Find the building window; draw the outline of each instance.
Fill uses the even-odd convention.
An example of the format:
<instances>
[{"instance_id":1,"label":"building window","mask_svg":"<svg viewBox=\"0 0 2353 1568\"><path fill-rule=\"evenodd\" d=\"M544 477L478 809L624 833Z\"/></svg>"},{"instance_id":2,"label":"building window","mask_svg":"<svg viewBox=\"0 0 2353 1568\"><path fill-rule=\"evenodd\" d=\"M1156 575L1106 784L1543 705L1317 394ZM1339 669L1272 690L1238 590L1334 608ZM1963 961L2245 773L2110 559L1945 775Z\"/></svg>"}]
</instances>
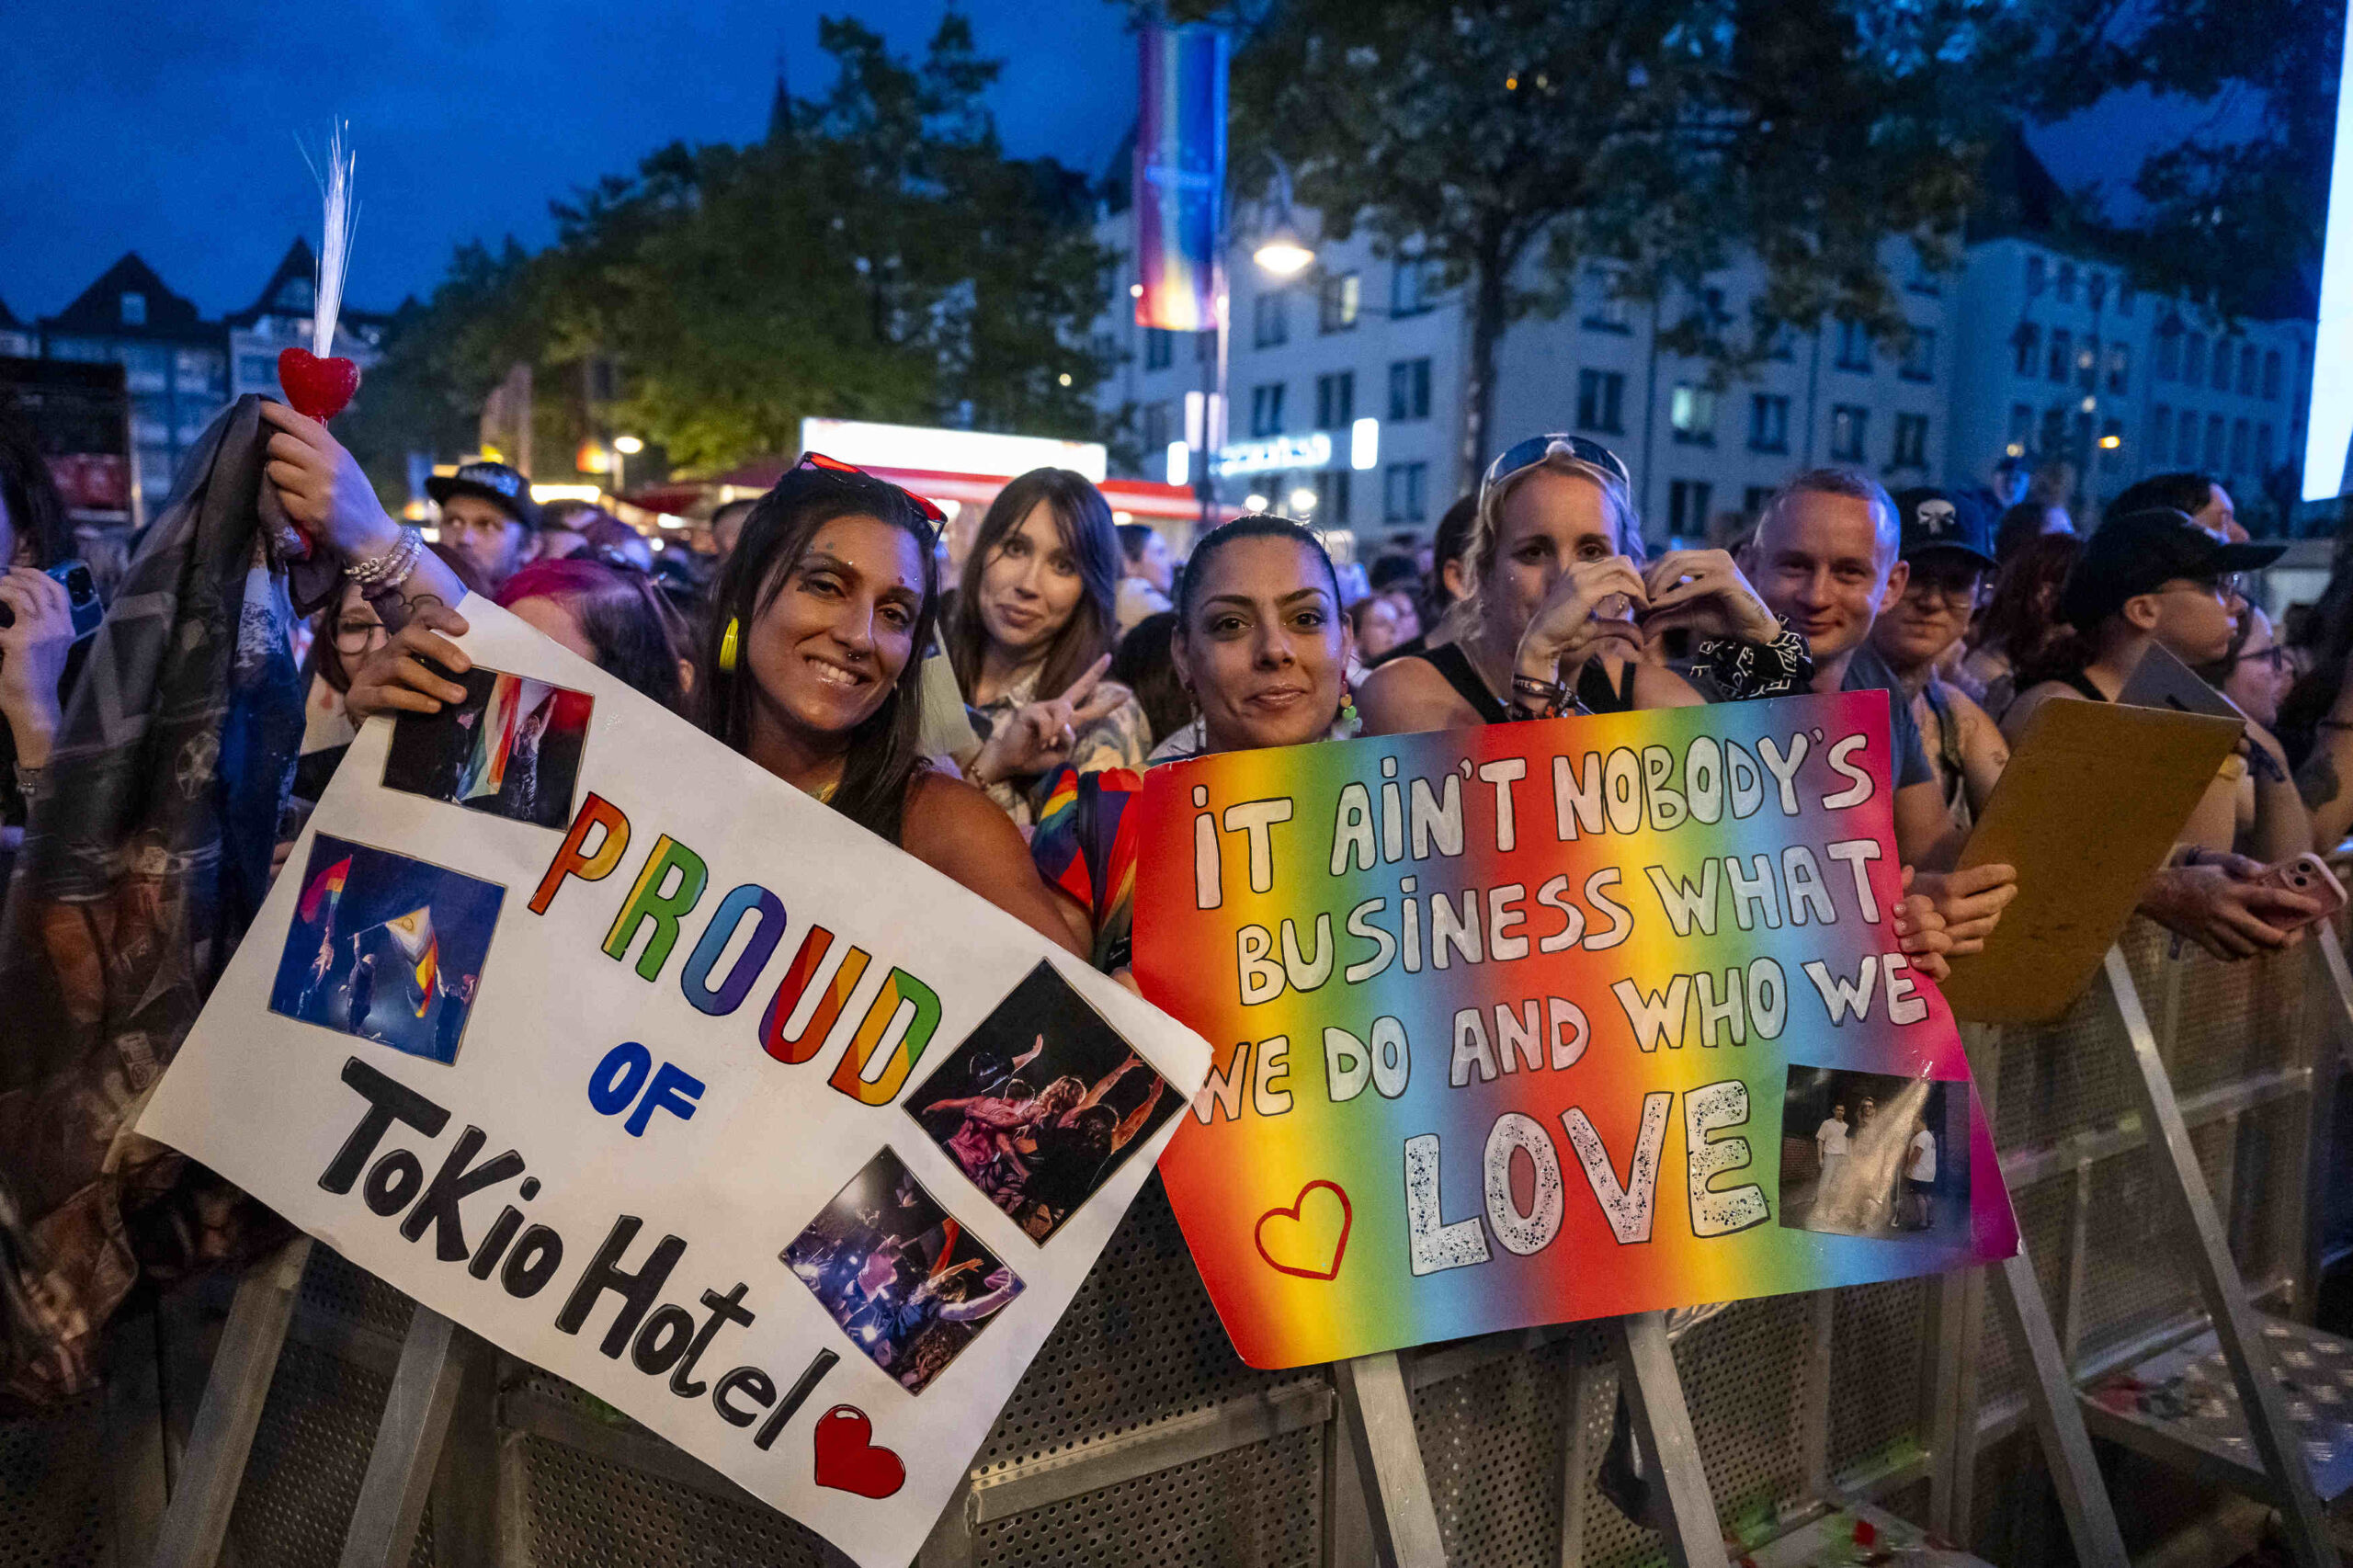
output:
<instances>
[{"instance_id":1,"label":"building window","mask_svg":"<svg viewBox=\"0 0 2353 1568\"><path fill-rule=\"evenodd\" d=\"M1927 383L1932 380L1937 333L1932 329L1915 327L1912 332L1899 370L1902 379Z\"/></svg>"},{"instance_id":2,"label":"building window","mask_svg":"<svg viewBox=\"0 0 2353 1568\"><path fill-rule=\"evenodd\" d=\"M1319 290L1319 330L1327 335L1354 329L1358 322L1360 305L1360 280L1358 273L1351 272L1325 275L1321 280Z\"/></svg>"},{"instance_id":3,"label":"building window","mask_svg":"<svg viewBox=\"0 0 2353 1568\"><path fill-rule=\"evenodd\" d=\"M2099 356L2099 341L2096 335L2087 335L2077 351L2076 361L2076 384L2086 391L2095 390L2097 385Z\"/></svg>"},{"instance_id":4,"label":"building window","mask_svg":"<svg viewBox=\"0 0 2353 1568\"><path fill-rule=\"evenodd\" d=\"M1174 420L1171 405L1165 403L1153 403L1144 405L1142 412L1142 432L1145 457L1148 461L1159 460L1175 439Z\"/></svg>"},{"instance_id":5,"label":"building window","mask_svg":"<svg viewBox=\"0 0 2353 1568\"><path fill-rule=\"evenodd\" d=\"M2204 466L2211 470L2221 469L2224 460L2225 422L2220 415L2208 415L2205 430L2204 453Z\"/></svg>"},{"instance_id":6,"label":"building window","mask_svg":"<svg viewBox=\"0 0 2353 1568\"><path fill-rule=\"evenodd\" d=\"M1864 461L1869 412L1865 407L1839 403L1833 408L1829 454L1834 460L1850 462Z\"/></svg>"},{"instance_id":7,"label":"building window","mask_svg":"<svg viewBox=\"0 0 2353 1568\"><path fill-rule=\"evenodd\" d=\"M1406 316L1423 313L1433 308L1433 289L1428 264L1417 258L1403 258L1394 263L1392 275L1391 312L1392 316Z\"/></svg>"},{"instance_id":8,"label":"building window","mask_svg":"<svg viewBox=\"0 0 2353 1568\"><path fill-rule=\"evenodd\" d=\"M1927 445L1929 421L1927 415L1920 414L1898 414L1894 420L1891 469L1896 470L1927 469Z\"/></svg>"},{"instance_id":9,"label":"building window","mask_svg":"<svg viewBox=\"0 0 2353 1568\"><path fill-rule=\"evenodd\" d=\"M2101 431L2100 445L2100 466L2105 471L2114 472L2122 466L2122 422L2113 417L2104 420Z\"/></svg>"},{"instance_id":10,"label":"building window","mask_svg":"<svg viewBox=\"0 0 2353 1568\"><path fill-rule=\"evenodd\" d=\"M2046 365L2046 380L2064 385L2071 376L2074 347L2072 333L2064 329L2054 329L2050 335L2050 349Z\"/></svg>"},{"instance_id":11,"label":"building window","mask_svg":"<svg viewBox=\"0 0 2353 1568\"><path fill-rule=\"evenodd\" d=\"M1165 329L1147 328L1144 333L1144 367L1148 371L1169 369L1173 362L1173 334Z\"/></svg>"},{"instance_id":12,"label":"building window","mask_svg":"<svg viewBox=\"0 0 2353 1568\"><path fill-rule=\"evenodd\" d=\"M2198 461L2199 419L2195 411L2185 408L2179 414L2177 427L2177 437L2174 461L2182 466L2194 466Z\"/></svg>"},{"instance_id":13,"label":"building window","mask_svg":"<svg viewBox=\"0 0 2353 1568\"><path fill-rule=\"evenodd\" d=\"M2256 392L2258 358L2257 350L2251 345L2243 345L2240 351L2237 390L2242 395L2254 395Z\"/></svg>"},{"instance_id":14,"label":"building window","mask_svg":"<svg viewBox=\"0 0 2353 1568\"><path fill-rule=\"evenodd\" d=\"M2213 346L2212 376L2213 391L2227 392L2231 390L2233 357L2232 347L2226 342L2218 338Z\"/></svg>"},{"instance_id":15,"label":"building window","mask_svg":"<svg viewBox=\"0 0 2353 1568\"><path fill-rule=\"evenodd\" d=\"M1217 334L1213 330L1191 334L1195 344L1195 362L1203 365L1212 364L1216 357Z\"/></svg>"},{"instance_id":16,"label":"building window","mask_svg":"<svg viewBox=\"0 0 2353 1568\"><path fill-rule=\"evenodd\" d=\"M2234 474L2243 474L2249 472L2251 433L2250 422L2243 418L2234 421L2231 431L2229 453L2229 472Z\"/></svg>"},{"instance_id":17,"label":"building window","mask_svg":"<svg viewBox=\"0 0 2353 1568\"><path fill-rule=\"evenodd\" d=\"M2122 394L2129 392L2131 356L2129 346L2120 343L2110 343L2108 353L2107 389L2111 393Z\"/></svg>"},{"instance_id":18,"label":"building window","mask_svg":"<svg viewBox=\"0 0 2353 1568\"><path fill-rule=\"evenodd\" d=\"M2033 323L2021 322L2012 335L2015 374L2030 377L2037 373L2040 364L2040 333L2039 326Z\"/></svg>"},{"instance_id":19,"label":"building window","mask_svg":"<svg viewBox=\"0 0 2353 1568\"><path fill-rule=\"evenodd\" d=\"M2166 462L2171 433L2171 415L2167 405L2158 404L2153 408L2150 422L2150 448L2149 460L2153 464L2161 465Z\"/></svg>"},{"instance_id":20,"label":"building window","mask_svg":"<svg viewBox=\"0 0 2353 1568\"><path fill-rule=\"evenodd\" d=\"M2259 475L2268 474L2273 465L2274 427L2269 422L2263 422L2256 426L2254 457L2256 465L2253 472Z\"/></svg>"},{"instance_id":21,"label":"building window","mask_svg":"<svg viewBox=\"0 0 2353 1568\"><path fill-rule=\"evenodd\" d=\"M1622 408L1625 377L1622 373L1588 369L1580 371L1577 413L1577 428L1608 433L1623 433Z\"/></svg>"},{"instance_id":22,"label":"building window","mask_svg":"<svg viewBox=\"0 0 2353 1568\"><path fill-rule=\"evenodd\" d=\"M1768 355L1769 358L1781 362L1793 362L1795 356L1796 328L1783 322L1773 326Z\"/></svg>"},{"instance_id":23,"label":"building window","mask_svg":"<svg viewBox=\"0 0 2353 1568\"><path fill-rule=\"evenodd\" d=\"M1839 322L1839 339L1836 363L1838 369L1868 373L1872 367L1870 334L1864 324L1850 319Z\"/></svg>"},{"instance_id":24,"label":"building window","mask_svg":"<svg viewBox=\"0 0 2353 1568\"><path fill-rule=\"evenodd\" d=\"M1318 376L1316 383L1316 429L1336 430L1349 426L1353 421L1353 371L1344 371Z\"/></svg>"},{"instance_id":25,"label":"building window","mask_svg":"<svg viewBox=\"0 0 2353 1568\"><path fill-rule=\"evenodd\" d=\"M1705 537L1712 486L1709 482L1678 480L1670 483L1668 530L1672 536L1688 539Z\"/></svg>"},{"instance_id":26,"label":"building window","mask_svg":"<svg viewBox=\"0 0 2353 1568\"><path fill-rule=\"evenodd\" d=\"M2086 280L2087 301L2091 309L2096 312L2101 310L2105 302L2108 290L2108 280L2105 274L2096 271L2089 274Z\"/></svg>"},{"instance_id":27,"label":"building window","mask_svg":"<svg viewBox=\"0 0 2353 1568\"><path fill-rule=\"evenodd\" d=\"M1631 302L1618 292L1618 278L1608 270L1597 267L1587 270L1584 290L1588 295L1588 304L1581 324L1586 329L1624 334L1631 332Z\"/></svg>"},{"instance_id":28,"label":"building window","mask_svg":"<svg viewBox=\"0 0 2353 1568\"><path fill-rule=\"evenodd\" d=\"M1679 383L1672 390L1670 404L1670 421L1674 441L1682 444L1713 446L1715 437L1717 394L1711 391L1688 383Z\"/></svg>"},{"instance_id":29,"label":"building window","mask_svg":"<svg viewBox=\"0 0 2353 1568\"><path fill-rule=\"evenodd\" d=\"M1252 391L1251 434L1254 437L1265 437L1281 434L1284 427L1284 409L1286 383L1278 382L1255 386Z\"/></svg>"},{"instance_id":30,"label":"building window","mask_svg":"<svg viewBox=\"0 0 2353 1568\"><path fill-rule=\"evenodd\" d=\"M1392 362L1389 372L1388 418L1393 423L1427 419L1430 414L1430 359L1424 358L1412 360Z\"/></svg>"},{"instance_id":31,"label":"building window","mask_svg":"<svg viewBox=\"0 0 2353 1568\"><path fill-rule=\"evenodd\" d=\"M1384 473L1384 521L1391 523L1417 523L1426 519L1427 463L1419 461L1389 465Z\"/></svg>"},{"instance_id":32,"label":"building window","mask_svg":"<svg viewBox=\"0 0 2353 1568\"><path fill-rule=\"evenodd\" d=\"M2063 261L2057 268L2054 294L2057 301L2062 303L2074 303L2077 276L2074 263Z\"/></svg>"},{"instance_id":33,"label":"building window","mask_svg":"<svg viewBox=\"0 0 2353 1568\"><path fill-rule=\"evenodd\" d=\"M2183 378L2195 386L2203 382L2205 374L2207 340L2203 333L2193 331L2188 333L2183 342Z\"/></svg>"},{"instance_id":34,"label":"building window","mask_svg":"<svg viewBox=\"0 0 2353 1568\"><path fill-rule=\"evenodd\" d=\"M139 326L146 324L148 320L147 297L140 291L124 291L119 297L119 314L121 324L128 326Z\"/></svg>"},{"instance_id":35,"label":"building window","mask_svg":"<svg viewBox=\"0 0 2353 1568\"><path fill-rule=\"evenodd\" d=\"M1761 516L1763 509L1776 493L1774 486L1746 486L1743 493L1742 511L1751 524Z\"/></svg>"},{"instance_id":36,"label":"building window","mask_svg":"<svg viewBox=\"0 0 2353 1568\"><path fill-rule=\"evenodd\" d=\"M2011 406L2008 426L2007 441L2012 449L2011 455L2022 456L2033 435L2033 412L2029 404L2015 403Z\"/></svg>"},{"instance_id":37,"label":"building window","mask_svg":"<svg viewBox=\"0 0 2353 1568\"><path fill-rule=\"evenodd\" d=\"M1748 444L1751 450L1772 453L1786 453L1789 449L1788 432L1790 401L1788 396L1776 394L1752 394Z\"/></svg>"},{"instance_id":38,"label":"building window","mask_svg":"<svg viewBox=\"0 0 2353 1568\"><path fill-rule=\"evenodd\" d=\"M239 357L239 372L241 381L249 386L272 387L278 382L274 358L265 354L246 354Z\"/></svg>"},{"instance_id":39,"label":"building window","mask_svg":"<svg viewBox=\"0 0 2353 1568\"><path fill-rule=\"evenodd\" d=\"M2162 381L2179 380L2182 342L2182 336L2178 327L2159 328L2154 370L2155 379Z\"/></svg>"},{"instance_id":40,"label":"building window","mask_svg":"<svg viewBox=\"0 0 2353 1568\"><path fill-rule=\"evenodd\" d=\"M1258 293L1254 303L1254 345L1258 347L1277 347L1288 342L1288 290L1276 289Z\"/></svg>"},{"instance_id":41,"label":"building window","mask_svg":"<svg viewBox=\"0 0 2353 1568\"><path fill-rule=\"evenodd\" d=\"M2025 288L2029 296L2039 296L2045 287L2046 259L2039 254L2029 254L2025 260Z\"/></svg>"},{"instance_id":42,"label":"building window","mask_svg":"<svg viewBox=\"0 0 2353 1568\"><path fill-rule=\"evenodd\" d=\"M2282 365L2280 354L2276 350L2269 350L2264 355L2261 383L2261 395L2267 400L2276 400L2280 396Z\"/></svg>"}]
</instances>

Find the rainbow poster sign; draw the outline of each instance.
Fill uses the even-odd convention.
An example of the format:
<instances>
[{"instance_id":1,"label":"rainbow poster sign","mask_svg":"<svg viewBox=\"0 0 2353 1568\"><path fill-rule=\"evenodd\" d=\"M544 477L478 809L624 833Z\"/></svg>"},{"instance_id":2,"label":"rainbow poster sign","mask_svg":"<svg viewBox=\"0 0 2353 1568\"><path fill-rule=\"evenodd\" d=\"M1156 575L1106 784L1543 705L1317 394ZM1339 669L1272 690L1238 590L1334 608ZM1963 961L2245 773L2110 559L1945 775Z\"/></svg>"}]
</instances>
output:
<instances>
[{"instance_id":1,"label":"rainbow poster sign","mask_svg":"<svg viewBox=\"0 0 2353 1568\"><path fill-rule=\"evenodd\" d=\"M1222 255L1229 41L1226 33L1211 28L1151 26L1140 32L1140 107L1132 173L1138 281L1134 319L1139 326L1187 332L1215 330L1222 290Z\"/></svg>"},{"instance_id":2,"label":"rainbow poster sign","mask_svg":"<svg viewBox=\"0 0 2353 1568\"><path fill-rule=\"evenodd\" d=\"M1892 1278L2011 1256L2016 1224L1949 1010L1898 949L1886 696L1862 693L1520 724L1213 756L1148 775L1134 967L1145 994L1211 1042L1212 1070L1160 1164L1170 1199L1225 1326L1245 1361L1276 1369L1514 1327Z\"/></svg>"}]
</instances>

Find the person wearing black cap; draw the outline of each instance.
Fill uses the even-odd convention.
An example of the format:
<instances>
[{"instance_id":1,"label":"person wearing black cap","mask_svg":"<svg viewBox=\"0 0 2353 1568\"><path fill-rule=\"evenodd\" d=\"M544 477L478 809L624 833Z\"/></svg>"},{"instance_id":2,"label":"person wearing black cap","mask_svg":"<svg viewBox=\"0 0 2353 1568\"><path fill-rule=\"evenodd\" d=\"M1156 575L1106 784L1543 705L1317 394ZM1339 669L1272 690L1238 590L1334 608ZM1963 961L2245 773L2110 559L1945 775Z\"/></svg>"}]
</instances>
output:
<instances>
[{"instance_id":1,"label":"person wearing black cap","mask_svg":"<svg viewBox=\"0 0 2353 1568\"><path fill-rule=\"evenodd\" d=\"M2005 734L2015 739L2036 710L2052 700L2114 701L2148 648L2157 644L2192 666L2212 664L2227 656L2244 605L2235 574L2267 566L2284 553L2285 545L2227 541L2170 506L2109 515L2088 540L2062 593L2059 617L2074 630L2076 641L2053 669L2026 671L2029 682L2004 719ZM2167 867L2157 873L2140 905L2141 912L2222 958L2244 958L2301 938L2297 919L2322 912L2317 903L2282 889L2260 886L2261 862L2202 843L2192 833ZM2229 821L2239 761L2209 796L2223 802L2222 821Z\"/></svg>"},{"instance_id":2,"label":"person wearing black cap","mask_svg":"<svg viewBox=\"0 0 2353 1568\"><path fill-rule=\"evenodd\" d=\"M1909 569L1904 590L1874 620L1869 640L1909 698L1929 765L1937 776L1941 799L1956 830L1965 835L1991 793L2009 754L1998 729L1981 707L1946 674L1948 662L1958 653L1993 559L1986 517L1972 497L1925 487L1904 491L1894 497L1901 528L1900 558Z\"/></svg>"},{"instance_id":3,"label":"person wearing black cap","mask_svg":"<svg viewBox=\"0 0 2353 1568\"><path fill-rule=\"evenodd\" d=\"M426 489L440 509L439 538L469 560L494 593L525 562L531 536L540 525L540 508L531 497L529 481L517 470L501 462L475 461L460 465L454 473L430 477Z\"/></svg>"}]
</instances>

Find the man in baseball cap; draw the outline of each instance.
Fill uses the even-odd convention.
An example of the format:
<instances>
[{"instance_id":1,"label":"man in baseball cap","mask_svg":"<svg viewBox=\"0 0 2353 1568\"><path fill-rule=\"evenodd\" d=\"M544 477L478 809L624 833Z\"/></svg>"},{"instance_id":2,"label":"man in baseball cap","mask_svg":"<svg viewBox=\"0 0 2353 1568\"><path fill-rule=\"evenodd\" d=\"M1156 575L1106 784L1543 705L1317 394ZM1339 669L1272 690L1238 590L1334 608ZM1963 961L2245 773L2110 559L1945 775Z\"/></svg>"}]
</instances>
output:
<instances>
[{"instance_id":1,"label":"man in baseball cap","mask_svg":"<svg viewBox=\"0 0 2353 1568\"><path fill-rule=\"evenodd\" d=\"M1965 836L2007 760L2007 749L1989 715L1950 678L1984 582L1994 563L1990 518L1974 497L1923 486L1894 495L1900 530L1900 558L1910 568L1903 591L1871 624L1870 643L1896 677L1900 693L1907 696L1954 831Z\"/></svg>"},{"instance_id":2,"label":"man in baseball cap","mask_svg":"<svg viewBox=\"0 0 2353 1568\"><path fill-rule=\"evenodd\" d=\"M452 474L431 476L426 489L440 509L440 540L459 551L476 568L494 594L524 562L530 535L540 527L540 512L531 497L529 479L513 468L501 462L477 460L461 465Z\"/></svg>"}]
</instances>

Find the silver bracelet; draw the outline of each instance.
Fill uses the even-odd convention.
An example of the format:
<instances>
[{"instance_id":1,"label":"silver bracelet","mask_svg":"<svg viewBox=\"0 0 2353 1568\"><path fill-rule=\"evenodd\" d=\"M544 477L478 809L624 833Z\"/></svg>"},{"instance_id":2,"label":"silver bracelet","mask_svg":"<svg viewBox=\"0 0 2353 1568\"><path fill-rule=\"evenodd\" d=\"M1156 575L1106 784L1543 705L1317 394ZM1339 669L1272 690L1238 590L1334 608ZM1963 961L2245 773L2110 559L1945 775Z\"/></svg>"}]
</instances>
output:
<instances>
[{"instance_id":1,"label":"silver bracelet","mask_svg":"<svg viewBox=\"0 0 2353 1568\"><path fill-rule=\"evenodd\" d=\"M397 586L414 572L424 548L421 532L414 526L404 526L395 543L380 555L347 565L346 574L368 595Z\"/></svg>"}]
</instances>

